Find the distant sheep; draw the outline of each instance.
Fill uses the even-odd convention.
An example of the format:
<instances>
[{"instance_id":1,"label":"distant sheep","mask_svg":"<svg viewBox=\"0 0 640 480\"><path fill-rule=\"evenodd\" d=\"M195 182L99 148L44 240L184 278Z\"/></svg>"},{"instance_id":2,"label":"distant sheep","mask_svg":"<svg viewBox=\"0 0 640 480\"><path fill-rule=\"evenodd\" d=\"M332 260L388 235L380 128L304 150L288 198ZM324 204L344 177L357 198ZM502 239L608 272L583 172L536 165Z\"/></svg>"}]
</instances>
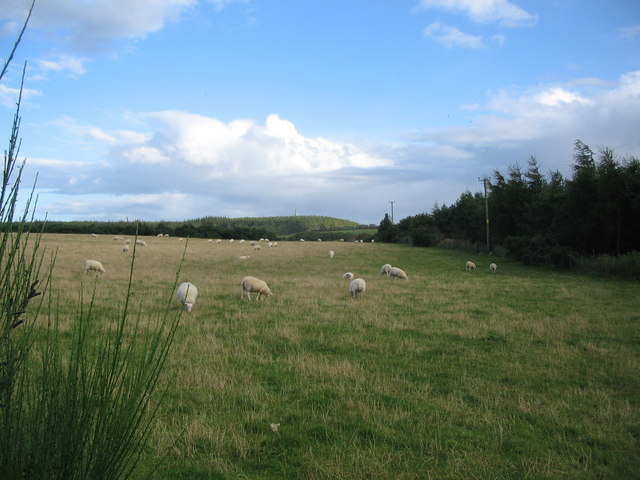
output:
<instances>
[{"instance_id":1,"label":"distant sheep","mask_svg":"<svg viewBox=\"0 0 640 480\"><path fill-rule=\"evenodd\" d=\"M198 295L198 291L197 287L193 284L189 282L182 282L178 287L176 291L176 296L183 306L185 311L188 313L190 313L195 304Z\"/></svg>"},{"instance_id":2,"label":"distant sheep","mask_svg":"<svg viewBox=\"0 0 640 480\"><path fill-rule=\"evenodd\" d=\"M248 255L242 255L238 257L238 260L241 261L245 261L249 259L251 257Z\"/></svg>"},{"instance_id":3,"label":"distant sheep","mask_svg":"<svg viewBox=\"0 0 640 480\"><path fill-rule=\"evenodd\" d=\"M388 274L389 270L393 267L389 264L385 264L381 267L380 274Z\"/></svg>"},{"instance_id":4,"label":"distant sheep","mask_svg":"<svg viewBox=\"0 0 640 480\"><path fill-rule=\"evenodd\" d=\"M343 274L343 278L349 280L353 279L354 278L354 274L350 272L347 272Z\"/></svg>"},{"instance_id":5,"label":"distant sheep","mask_svg":"<svg viewBox=\"0 0 640 480\"><path fill-rule=\"evenodd\" d=\"M99 273L106 273L106 271L101 262L100 262L96 260L85 260L84 265L84 269L85 275L90 271L95 272L97 277Z\"/></svg>"},{"instance_id":6,"label":"distant sheep","mask_svg":"<svg viewBox=\"0 0 640 480\"><path fill-rule=\"evenodd\" d=\"M404 270L398 267L393 267L388 271L388 276L392 278L397 278L405 280L408 280L408 277Z\"/></svg>"},{"instance_id":7,"label":"distant sheep","mask_svg":"<svg viewBox=\"0 0 640 480\"><path fill-rule=\"evenodd\" d=\"M496 263L492 263L489 265L489 269L491 273L495 274L497 270L497 265Z\"/></svg>"},{"instance_id":8,"label":"distant sheep","mask_svg":"<svg viewBox=\"0 0 640 480\"><path fill-rule=\"evenodd\" d=\"M129 251L129 246L125 244L124 246L123 244L122 251L126 253L127 252Z\"/></svg>"},{"instance_id":9,"label":"distant sheep","mask_svg":"<svg viewBox=\"0 0 640 480\"><path fill-rule=\"evenodd\" d=\"M366 283L364 279L360 278L356 278L351 281L349 285L349 292L353 298L357 298L361 296L365 293L366 289Z\"/></svg>"},{"instance_id":10,"label":"distant sheep","mask_svg":"<svg viewBox=\"0 0 640 480\"><path fill-rule=\"evenodd\" d=\"M467 272L468 271L474 271L476 270L476 266L474 262L468 261L467 260L465 267Z\"/></svg>"},{"instance_id":11,"label":"distant sheep","mask_svg":"<svg viewBox=\"0 0 640 480\"><path fill-rule=\"evenodd\" d=\"M256 300L263 300L265 296L269 296L273 295L271 291L265 282L255 277L250 276L246 276L241 282L242 292L242 300L246 295L249 300L251 300L251 292L256 292Z\"/></svg>"},{"instance_id":12,"label":"distant sheep","mask_svg":"<svg viewBox=\"0 0 640 480\"><path fill-rule=\"evenodd\" d=\"M328 256L331 260L334 257L335 253L333 250L331 250L328 252Z\"/></svg>"},{"instance_id":13,"label":"distant sheep","mask_svg":"<svg viewBox=\"0 0 640 480\"><path fill-rule=\"evenodd\" d=\"M142 246L145 247L147 246L147 243L143 240L137 239L136 241L136 245Z\"/></svg>"}]
</instances>

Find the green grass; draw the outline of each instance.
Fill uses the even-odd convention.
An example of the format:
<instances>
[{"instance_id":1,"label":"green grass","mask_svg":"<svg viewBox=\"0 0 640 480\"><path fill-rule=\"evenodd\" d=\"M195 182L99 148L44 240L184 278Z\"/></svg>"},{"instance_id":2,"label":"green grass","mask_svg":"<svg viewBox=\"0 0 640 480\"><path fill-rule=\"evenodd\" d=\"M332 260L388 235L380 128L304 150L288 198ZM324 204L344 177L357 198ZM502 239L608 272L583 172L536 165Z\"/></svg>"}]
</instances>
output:
<instances>
[{"instance_id":1,"label":"green grass","mask_svg":"<svg viewBox=\"0 0 640 480\"><path fill-rule=\"evenodd\" d=\"M636 478L640 467L640 299L638 283L607 280L532 268L497 258L498 274L488 273L489 257L399 245L332 242L280 242L279 247L252 251L248 244L213 244L201 239L191 239L180 279L194 282L201 292L192 314L184 314L161 380L166 393L142 464L149 467L165 456L153 479L341 479ZM94 310L107 318L120 308L118 301L126 287L128 258L110 236L45 235L42 243L50 249L61 244L52 282L62 300L69 298L68 316L73 314L79 290L98 282ZM185 244L174 238L148 238L149 247L138 249L132 303L160 315L168 300ZM246 274L265 279L275 295L262 302L241 301L239 283ZM349 297L343 273L350 270L367 281L367 293L358 301ZM104 263L108 273L97 279L81 275L84 258L96 258ZM401 267L410 275L408 283L379 275L384 262ZM465 260L475 261L479 270L470 274L464 268ZM252 255L248 262L237 261L241 254ZM326 254L330 248L337 253L331 261ZM271 430L270 423L280 423L277 433Z\"/></svg>"}]
</instances>

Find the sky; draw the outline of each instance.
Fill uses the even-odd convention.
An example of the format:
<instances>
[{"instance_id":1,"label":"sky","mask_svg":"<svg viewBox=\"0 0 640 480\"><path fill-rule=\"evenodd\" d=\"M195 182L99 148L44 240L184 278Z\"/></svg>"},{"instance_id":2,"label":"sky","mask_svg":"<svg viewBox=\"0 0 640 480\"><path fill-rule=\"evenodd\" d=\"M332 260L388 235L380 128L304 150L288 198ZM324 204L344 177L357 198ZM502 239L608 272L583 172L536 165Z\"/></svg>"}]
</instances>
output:
<instances>
[{"instance_id":1,"label":"sky","mask_svg":"<svg viewBox=\"0 0 640 480\"><path fill-rule=\"evenodd\" d=\"M38 203L30 208L36 219L107 221L180 221L210 216L242 217L324 215L375 225L393 211L394 221L454 203L464 191L482 192L482 179L517 165L525 169L533 155L544 174L557 170L570 179L574 142L579 139L593 149L612 148L619 159L640 156L640 1L631 0L36 0L33 14L10 67L0 83L0 139L6 152L23 68L26 63L20 118L20 159L26 159L21 186L22 203L34 187ZM32 0L2 0L0 11L0 59L6 62Z\"/></svg>"}]
</instances>

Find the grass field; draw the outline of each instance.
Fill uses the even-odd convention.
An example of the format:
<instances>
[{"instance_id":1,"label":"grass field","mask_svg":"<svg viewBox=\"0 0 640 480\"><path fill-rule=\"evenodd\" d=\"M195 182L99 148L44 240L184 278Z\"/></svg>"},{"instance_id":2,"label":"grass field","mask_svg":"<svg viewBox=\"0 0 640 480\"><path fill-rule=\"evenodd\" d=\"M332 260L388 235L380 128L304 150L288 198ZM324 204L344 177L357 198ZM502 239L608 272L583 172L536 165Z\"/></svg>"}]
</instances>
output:
<instances>
[{"instance_id":1,"label":"grass field","mask_svg":"<svg viewBox=\"0 0 640 480\"><path fill-rule=\"evenodd\" d=\"M330 242L279 242L279 246L255 251L246 243L210 243L202 239L190 239L179 279L196 283L201 294L192 314L184 314L162 379L166 393L142 465L147 468L166 455L153 479L541 479L637 479L640 472L640 285L531 268L497 258L498 274L488 273L489 258L460 252L395 245ZM130 257L111 236L44 235L42 244L51 252L58 248L50 293L60 302L61 328L76 314L78 302L96 287L95 310L102 322L114 321L121 310L129 276ZM132 307L160 315L168 303L186 243L174 238L153 238L137 249L132 288ZM275 295L262 302L241 301L240 280L250 274L266 280ZM362 299L351 299L341 274L349 270L367 281L367 291ZM89 257L102 261L108 273L99 278L83 274L83 261ZM378 273L384 262L404 268L410 281L393 280ZM465 272L465 260L475 260L479 271ZM331 261L327 255L329 248L337 252ZM252 256L246 262L237 260L243 254ZM181 310L174 300L171 309Z\"/></svg>"}]
</instances>

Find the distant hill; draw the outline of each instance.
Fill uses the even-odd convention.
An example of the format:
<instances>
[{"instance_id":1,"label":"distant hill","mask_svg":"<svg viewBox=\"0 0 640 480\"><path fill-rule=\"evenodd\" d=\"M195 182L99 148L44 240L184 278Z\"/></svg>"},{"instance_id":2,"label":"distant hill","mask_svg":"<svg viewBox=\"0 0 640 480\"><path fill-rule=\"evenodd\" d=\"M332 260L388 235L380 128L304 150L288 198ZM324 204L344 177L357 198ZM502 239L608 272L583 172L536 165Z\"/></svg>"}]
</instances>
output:
<instances>
[{"instance_id":1,"label":"distant hill","mask_svg":"<svg viewBox=\"0 0 640 480\"><path fill-rule=\"evenodd\" d=\"M308 240L334 240L342 238L347 241L359 239L368 240L378 230L376 225L362 225L349 220L323 216L284 216L235 218L211 216L178 222L172 221L148 222L140 220L113 222L75 221L68 222L50 221L45 222L39 221L32 222L32 230L53 233L133 235L137 232L143 236L166 234L173 236L200 238L236 238L257 239L261 238L297 240L301 238Z\"/></svg>"},{"instance_id":2,"label":"distant hill","mask_svg":"<svg viewBox=\"0 0 640 480\"><path fill-rule=\"evenodd\" d=\"M238 218L216 217L206 217L192 221L193 224L213 225L226 228L238 227L243 228L260 228L271 231L278 236L286 236L304 232L349 229L356 229L361 228L361 224L348 220L325 216L276 216L272 217L256 217Z\"/></svg>"}]
</instances>

